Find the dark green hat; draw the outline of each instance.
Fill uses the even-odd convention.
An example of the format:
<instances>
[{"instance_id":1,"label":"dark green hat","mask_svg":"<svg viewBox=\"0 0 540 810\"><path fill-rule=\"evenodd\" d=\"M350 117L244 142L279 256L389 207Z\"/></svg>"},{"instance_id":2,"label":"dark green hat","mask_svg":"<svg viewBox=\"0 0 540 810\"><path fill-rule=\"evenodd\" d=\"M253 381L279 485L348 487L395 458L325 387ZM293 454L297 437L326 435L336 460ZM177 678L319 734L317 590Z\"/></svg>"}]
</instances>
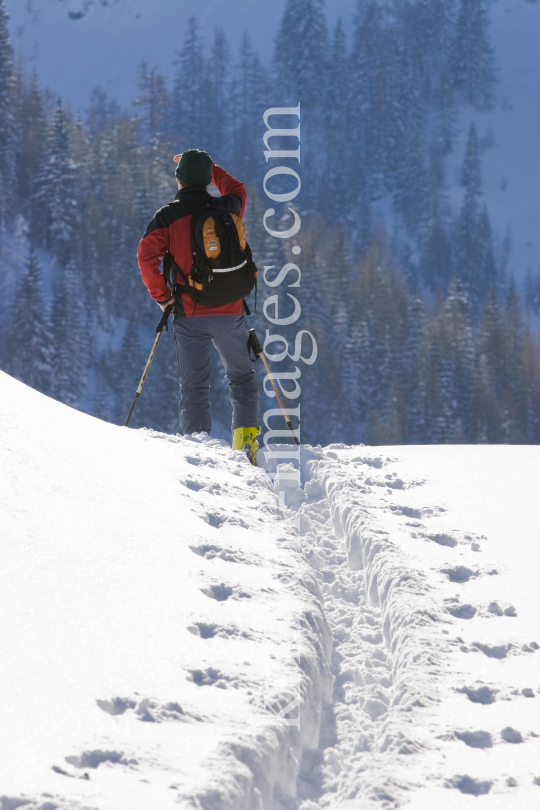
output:
<instances>
[{"instance_id":1,"label":"dark green hat","mask_svg":"<svg viewBox=\"0 0 540 810\"><path fill-rule=\"evenodd\" d=\"M213 162L210 156L207 152L196 149L189 149L184 151L175 171L176 178L184 185L202 185L206 186L210 184L212 180L212 172Z\"/></svg>"}]
</instances>

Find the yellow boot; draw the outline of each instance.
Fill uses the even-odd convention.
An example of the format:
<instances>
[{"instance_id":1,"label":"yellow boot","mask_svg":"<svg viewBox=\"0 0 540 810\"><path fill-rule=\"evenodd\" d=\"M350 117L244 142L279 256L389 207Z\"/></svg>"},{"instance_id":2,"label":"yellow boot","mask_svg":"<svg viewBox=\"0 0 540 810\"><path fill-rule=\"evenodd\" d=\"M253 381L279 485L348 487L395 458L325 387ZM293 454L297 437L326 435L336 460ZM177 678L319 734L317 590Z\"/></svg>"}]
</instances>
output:
<instances>
[{"instance_id":1,"label":"yellow boot","mask_svg":"<svg viewBox=\"0 0 540 810\"><path fill-rule=\"evenodd\" d=\"M233 432L232 450L244 450L252 465L257 466L257 452L260 447L256 438L261 432L260 427L252 427L248 428L242 427L238 427Z\"/></svg>"}]
</instances>

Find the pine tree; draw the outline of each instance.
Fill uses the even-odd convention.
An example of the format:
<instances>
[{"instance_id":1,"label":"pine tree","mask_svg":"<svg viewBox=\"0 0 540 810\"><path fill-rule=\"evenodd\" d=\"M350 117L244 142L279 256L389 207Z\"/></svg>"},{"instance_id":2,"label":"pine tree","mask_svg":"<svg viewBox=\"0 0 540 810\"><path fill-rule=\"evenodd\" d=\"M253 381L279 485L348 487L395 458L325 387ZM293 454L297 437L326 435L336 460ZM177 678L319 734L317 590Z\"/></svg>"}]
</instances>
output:
<instances>
[{"instance_id":1,"label":"pine tree","mask_svg":"<svg viewBox=\"0 0 540 810\"><path fill-rule=\"evenodd\" d=\"M96 392L91 413L96 418L107 422L111 422L111 416L108 397L108 389L105 382L99 374L96 378Z\"/></svg>"},{"instance_id":2,"label":"pine tree","mask_svg":"<svg viewBox=\"0 0 540 810\"><path fill-rule=\"evenodd\" d=\"M321 191L321 201L325 204L330 220L342 219L345 210L351 218L351 207L353 199L353 188L363 180L361 168L355 172L354 180L346 169L349 161L349 111L350 101L349 78L349 62L347 51L346 35L341 19L336 24L328 72L327 97L325 101L326 112L324 119L326 130L325 140L326 144L327 165L324 177L324 187Z\"/></svg>"},{"instance_id":3,"label":"pine tree","mask_svg":"<svg viewBox=\"0 0 540 810\"><path fill-rule=\"evenodd\" d=\"M324 147L324 134L317 125L317 117L321 112L324 101L328 61L328 38L324 6L324 0L287 0L276 39L274 59L275 88L282 102L280 106L301 104L301 147L303 174L312 180L302 189L302 200L304 205L315 207L318 200L316 179L320 177L320 156Z\"/></svg>"},{"instance_id":4,"label":"pine tree","mask_svg":"<svg viewBox=\"0 0 540 810\"><path fill-rule=\"evenodd\" d=\"M17 130L18 151L17 158L17 181L19 196L24 205L24 209L33 231L36 224L36 195L39 170L44 158L46 143L45 135L47 124L43 94L36 73L32 72L27 82L20 76L18 87Z\"/></svg>"},{"instance_id":5,"label":"pine tree","mask_svg":"<svg viewBox=\"0 0 540 810\"><path fill-rule=\"evenodd\" d=\"M425 77L431 90L436 82L437 74L442 64L448 57L448 53L454 26L453 21L456 0L416 0L413 11L414 15L417 40L423 46L419 50L419 56Z\"/></svg>"},{"instance_id":6,"label":"pine tree","mask_svg":"<svg viewBox=\"0 0 540 810\"><path fill-rule=\"evenodd\" d=\"M528 327L524 331L522 363L524 375L523 395L524 399L523 422L524 442L532 444L540 444L540 368L538 347Z\"/></svg>"},{"instance_id":7,"label":"pine tree","mask_svg":"<svg viewBox=\"0 0 540 810\"><path fill-rule=\"evenodd\" d=\"M468 193L476 197L482 194L481 166L479 145L476 127L473 121L470 126L468 136L464 161L462 168L461 179L461 183L466 189Z\"/></svg>"},{"instance_id":8,"label":"pine tree","mask_svg":"<svg viewBox=\"0 0 540 810\"><path fill-rule=\"evenodd\" d=\"M300 101L303 110L307 112L316 107L325 83L325 74L327 63L328 36L324 11L324 0L287 0L276 40L274 59L277 83L285 103L296 105Z\"/></svg>"},{"instance_id":9,"label":"pine tree","mask_svg":"<svg viewBox=\"0 0 540 810\"><path fill-rule=\"evenodd\" d=\"M215 33L207 64L207 96L210 101L208 105L211 109L211 125L207 128L205 147L217 163L224 164L230 155L230 142L231 108L229 95L230 85L230 64L231 60L227 38L223 30L217 29ZM251 95L253 90L246 85L243 90Z\"/></svg>"},{"instance_id":10,"label":"pine tree","mask_svg":"<svg viewBox=\"0 0 540 810\"><path fill-rule=\"evenodd\" d=\"M425 115L419 54L422 50L415 29L415 18L411 8L406 4L401 11L396 40L394 44L395 50L391 55L395 71L392 82L393 118L393 136L395 140L395 168L394 193L396 208L402 215L409 233L419 233L429 214L427 207L429 185L427 181L424 135L425 129Z\"/></svg>"},{"instance_id":11,"label":"pine tree","mask_svg":"<svg viewBox=\"0 0 540 810\"><path fill-rule=\"evenodd\" d=\"M266 164L260 146L262 113L268 106L268 98L270 83L268 74L260 61L258 54L253 50L248 32L244 31L240 47L238 63L234 65L230 98L230 104L235 113L231 117L231 137L230 154L233 172L245 182L259 184L262 173L266 171ZM247 210L251 208L251 200Z\"/></svg>"},{"instance_id":12,"label":"pine tree","mask_svg":"<svg viewBox=\"0 0 540 810\"><path fill-rule=\"evenodd\" d=\"M161 199L173 171L170 151L174 147L169 142L169 137L171 99L167 89L165 79L156 68L150 68L144 61L140 69L138 86L140 93L133 103L143 112L141 120L143 136L147 151L146 159L147 171L147 181L146 185L148 192L156 207L160 205Z\"/></svg>"},{"instance_id":13,"label":"pine tree","mask_svg":"<svg viewBox=\"0 0 540 810\"><path fill-rule=\"evenodd\" d=\"M71 157L71 142L66 113L59 99L48 129L45 155L36 178L36 207L39 207L39 216L36 210L37 235L42 246L53 252L62 265L66 264L74 253L76 227L79 218L78 203L76 196L76 175L77 167Z\"/></svg>"},{"instance_id":14,"label":"pine tree","mask_svg":"<svg viewBox=\"0 0 540 810\"><path fill-rule=\"evenodd\" d=\"M20 282L13 313L10 337L8 344L9 369L11 374L28 385L45 394L50 394L52 387L52 336L43 287L43 274L33 249L30 247L25 265L26 271Z\"/></svg>"},{"instance_id":15,"label":"pine tree","mask_svg":"<svg viewBox=\"0 0 540 810\"><path fill-rule=\"evenodd\" d=\"M116 420L118 424L123 425L126 419L145 365L145 360L139 336L140 319L134 310L127 319L124 337L117 360L116 383L115 388L117 396ZM141 393L141 401L137 405L130 423L130 427L141 427L144 423L144 407ZM145 405L149 395L149 389L145 385L144 396Z\"/></svg>"},{"instance_id":16,"label":"pine tree","mask_svg":"<svg viewBox=\"0 0 540 810\"><path fill-rule=\"evenodd\" d=\"M479 310L496 278L496 273L493 255L491 228L486 208L479 210L479 197L481 193L481 174L477 135L475 127L471 123L462 174L462 181L465 186L465 195L461 210L457 227L456 252L456 270L470 295L473 314L478 314Z\"/></svg>"},{"instance_id":17,"label":"pine tree","mask_svg":"<svg viewBox=\"0 0 540 810\"><path fill-rule=\"evenodd\" d=\"M525 277L524 286L524 302L527 310L537 315L540 313L540 273L532 274L529 268Z\"/></svg>"},{"instance_id":18,"label":"pine tree","mask_svg":"<svg viewBox=\"0 0 540 810\"><path fill-rule=\"evenodd\" d=\"M504 328L503 315L495 291L492 290L485 307L479 327L477 343L477 359L474 384L474 441L480 443L500 443L502 439L500 427L501 423L501 399L504 382Z\"/></svg>"},{"instance_id":19,"label":"pine tree","mask_svg":"<svg viewBox=\"0 0 540 810\"><path fill-rule=\"evenodd\" d=\"M493 54L488 35L489 20L487 10L487 0L462 0L457 23L455 36L449 61L451 76L455 88L461 92L466 103L478 110L489 109L491 105L493 84L495 79L493 65Z\"/></svg>"},{"instance_id":20,"label":"pine tree","mask_svg":"<svg viewBox=\"0 0 540 810\"><path fill-rule=\"evenodd\" d=\"M13 214L13 207L15 187L16 155L15 120L14 116L15 94L15 79L13 59L13 52L7 24L9 17L5 10L4 0L0 0L0 232Z\"/></svg>"},{"instance_id":21,"label":"pine tree","mask_svg":"<svg viewBox=\"0 0 540 810\"><path fill-rule=\"evenodd\" d=\"M390 169L388 141L393 136L388 91L389 72L385 57L387 38L383 30L382 13L378 4L371 3L364 8L357 10L350 69L350 93L349 130L347 134L351 145L350 163L363 173L363 167L368 167L369 175L356 191L357 203L360 210L368 200L368 195L376 199L387 190ZM364 188L367 180L370 186Z\"/></svg>"},{"instance_id":22,"label":"pine tree","mask_svg":"<svg viewBox=\"0 0 540 810\"><path fill-rule=\"evenodd\" d=\"M96 87L91 92L89 106L87 114L87 128L91 137L95 137L101 135L108 129L114 125L114 120L121 116L121 109L117 101L110 98L106 92L100 87Z\"/></svg>"},{"instance_id":23,"label":"pine tree","mask_svg":"<svg viewBox=\"0 0 540 810\"><path fill-rule=\"evenodd\" d=\"M433 290L441 289L446 292L452 276L452 254L451 247L441 220L437 218L433 224L431 231L420 265L420 271L422 279L425 285Z\"/></svg>"},{"instance_id":24,"label":"pine tree","mask_svg":"<svg viewBox=\"0 0 540 810\"><path fill-rule=\"evenodd\" d=\"M206 133L211 124L206 85L207 70L203 52L203 43L199 33L199 24L196 18L192 16L188 21L188 28L182 49L178 56L179 69L176 75L173 92L173 117L175 137L175 142L179 144L178 151L183 151L189 148L204 148L206 144Z\"/></svg>"},{"instance_id":25,"label":"pine tree","mask_svg":"<svg viewBox=\"0 0 540 810\"><path fill-rule=\"evenodd\" d=\"M78 406L86 384L89 358L91 354L91 346L85 322L85 310L84 289L80 273L75 263L70 261L56 284L52 323L54 352L53 359L53 394L56 399L72 407Z\"/></svg>"}]
</instances>

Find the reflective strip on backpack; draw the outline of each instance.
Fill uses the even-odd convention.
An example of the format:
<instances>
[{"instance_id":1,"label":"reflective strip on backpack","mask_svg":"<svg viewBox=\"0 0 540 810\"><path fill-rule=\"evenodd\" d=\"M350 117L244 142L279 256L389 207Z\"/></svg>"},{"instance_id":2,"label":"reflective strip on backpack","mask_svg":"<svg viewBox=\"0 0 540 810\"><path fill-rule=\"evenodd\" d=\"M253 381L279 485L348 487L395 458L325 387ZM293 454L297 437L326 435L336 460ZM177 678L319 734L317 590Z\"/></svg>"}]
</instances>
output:
<instances>
[{"instance_id":1,"label":"reflective strip on backpack","mask_svg":"<svg viewBox=\"0 0 540 810\"><path fill-rule=\"evenodd\" d=\"M227 268L211 268L211 272L213 273L230 272L241 268L245 265L247 264L247 259L239 265L235 267Z\"/></svg>"}]
</instances>

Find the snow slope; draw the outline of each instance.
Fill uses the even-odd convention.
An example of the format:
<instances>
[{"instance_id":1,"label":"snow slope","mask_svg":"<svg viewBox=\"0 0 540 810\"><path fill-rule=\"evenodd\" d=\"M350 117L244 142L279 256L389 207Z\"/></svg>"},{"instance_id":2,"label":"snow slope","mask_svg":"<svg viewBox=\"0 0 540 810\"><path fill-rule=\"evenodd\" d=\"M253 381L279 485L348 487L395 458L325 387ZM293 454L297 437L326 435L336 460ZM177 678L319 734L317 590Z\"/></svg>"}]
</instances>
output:
<instances>
[{"instance_id":1,"label":"snow slope","mask_svg":"<svg viewBox=\"0 0 540 810\"><path fill-rule=\"evenodd\" d=\"M537 447L467 446L369 448L337 446L301 449L302 487L294 470L258 453L270 477L219 441L128 430L95 420L48 399L1 374L0 421L2 544L0 598L1 691L0 810L137 810L150 807L208 810L282 810L432 808L536 809L540 801L540 668L539 595L540 451Z\"/></svg>"},{"instance_id":2,"label":"snow slope","mask_svg":"<svg viewBox=\"0 0 540 810\"><path fill-rule=\"evenodd\" d=\"M331 682L326 661L330 645L316 582L264 473L217 441L202 442L113 427L42 396L1 373L0 422L2 540L0 602L1 693L0 725L2 729L0 791L2 810L12 810L25 801L42 809L84 807L106 810L193 807L197 796L205 808L270 808L273 795L294 790L296 758L304 745L316 746L322 699L329 698ZM295 700L291 716L301 720L300 731L274 715Z\"/></svg>"}]
</instances>

